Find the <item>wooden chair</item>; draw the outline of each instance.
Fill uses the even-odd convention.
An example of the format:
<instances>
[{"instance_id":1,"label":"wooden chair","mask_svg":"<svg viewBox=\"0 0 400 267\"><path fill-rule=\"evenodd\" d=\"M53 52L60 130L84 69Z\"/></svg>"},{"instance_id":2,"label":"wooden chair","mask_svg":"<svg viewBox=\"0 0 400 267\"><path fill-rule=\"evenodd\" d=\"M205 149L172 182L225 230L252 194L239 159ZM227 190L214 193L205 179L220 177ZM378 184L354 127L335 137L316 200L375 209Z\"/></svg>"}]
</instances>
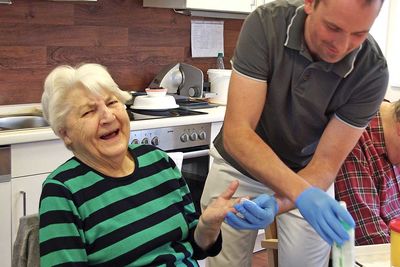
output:
<instances>
[{"instance_id":1,"label":"wooden chair","mask_svg":"<svg viewBox=\"0 0 400 267\"><path fill-rule=\"evenodd\" d=\"M265 229L265 239L261 241L261 247L266 249L267 254L268 266L273 267L278 267L278 246L277 231L276 220L274 220L274 222L269 225L270 226Z\"/></svg>"}]
</instances>

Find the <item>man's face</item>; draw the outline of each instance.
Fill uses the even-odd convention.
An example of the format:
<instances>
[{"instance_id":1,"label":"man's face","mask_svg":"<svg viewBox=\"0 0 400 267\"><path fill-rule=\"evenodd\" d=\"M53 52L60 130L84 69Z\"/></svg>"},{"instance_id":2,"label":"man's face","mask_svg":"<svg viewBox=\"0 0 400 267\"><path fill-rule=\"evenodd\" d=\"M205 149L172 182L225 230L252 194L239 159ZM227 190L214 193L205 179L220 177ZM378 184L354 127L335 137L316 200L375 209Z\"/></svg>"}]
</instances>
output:
<instances>
[{"instance_id":1,"label":"man's face","mask_svg":"<svg viewBox=\"0 0 400 267\"><path fill-rule=\"evenodd\" d=\"M307 46L315 60L321 60L330 63L338 62L355 49L359 47L361 43L365 40L371 27L381 8L381 0L376 0L369 4L365 4L365 0L321 0L315 8L315 0L305 0L304 10L308 14L305 25L305 38Z\"/></svg>"}]
</instances>

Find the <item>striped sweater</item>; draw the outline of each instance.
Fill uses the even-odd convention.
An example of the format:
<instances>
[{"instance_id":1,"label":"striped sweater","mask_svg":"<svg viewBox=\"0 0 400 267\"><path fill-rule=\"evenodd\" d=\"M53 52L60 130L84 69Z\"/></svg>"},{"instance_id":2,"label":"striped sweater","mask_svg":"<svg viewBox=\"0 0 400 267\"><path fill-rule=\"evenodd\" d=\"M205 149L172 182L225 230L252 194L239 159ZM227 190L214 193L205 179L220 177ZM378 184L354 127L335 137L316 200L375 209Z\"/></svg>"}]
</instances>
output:
<instances>
[{"instance_id":1,"label":"striped sweater","mask_svg":"<svg viewBox=\"0 0 400 267\"><path fill-rule=\"evenodd\" d=\"M118 178L108 177L89 167L74 157L60 166L45 180L40 201L40 229L39 233L41 266L198 266L196 259L201 259L208 255L213 256L219 252L221 245L221 237L209 251L202 251L194 241L194 230L198 222L193 203L187 186L179 170L165 152L151 146L139 145L130 145L128 149L135 161L135 171L129 176Z\"/></svg>"}]
</instances>

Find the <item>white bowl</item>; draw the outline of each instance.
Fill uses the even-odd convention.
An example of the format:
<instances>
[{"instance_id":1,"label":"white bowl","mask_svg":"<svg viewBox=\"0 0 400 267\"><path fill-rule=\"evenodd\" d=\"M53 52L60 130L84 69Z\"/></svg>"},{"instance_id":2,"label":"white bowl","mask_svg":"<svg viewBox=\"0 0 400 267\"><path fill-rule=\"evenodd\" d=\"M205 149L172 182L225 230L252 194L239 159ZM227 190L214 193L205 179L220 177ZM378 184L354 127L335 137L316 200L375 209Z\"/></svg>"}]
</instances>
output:
<instances>
[{"instance_id":1,"label":"white bowl","mask_svg":"<svg viewBox=\"0 0 400 267\"><path fill-rule=\"evenodd\" d=\"M145 95L141 96L136 96L134 100L133 104L131 107L132 109L153 110L161 110L177 108L180 106L178 105L177 105L174 97L170 95L166 95L157 97L152 97L148 95Z\"/></svg>"},{"instance_id":2,"label":"white bowl","mask_svg":"<svg viewBox=\"0 0 400 267\"><path fill-rule=\"evenodd\" d=\"M163 88L157 89L152 89L146 88L148 89L145 89L147 95L151 97L161 97L166 95L167 91L168 90Z\"/></svg>"}]
</instances>

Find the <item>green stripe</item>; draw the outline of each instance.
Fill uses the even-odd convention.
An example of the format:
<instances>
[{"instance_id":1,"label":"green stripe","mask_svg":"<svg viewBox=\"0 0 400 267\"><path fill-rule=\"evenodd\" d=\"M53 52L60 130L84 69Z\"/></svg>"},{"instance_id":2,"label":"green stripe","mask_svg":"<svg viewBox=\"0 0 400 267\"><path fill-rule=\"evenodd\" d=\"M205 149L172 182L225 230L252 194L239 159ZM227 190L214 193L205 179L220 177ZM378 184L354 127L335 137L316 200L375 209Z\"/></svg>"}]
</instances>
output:
<instances>
[{"instance_id":1,"label":"green stripe","mask_svg":"<svg viewBox=\"0 0 400 267\"><path fill-rule=\"evenodd\" d=\"M79 176L76 177L65 182L65 184L70 190L72 194L73 194L79 191L92 186L98 182L102 180L104 180L104 178L92 171L90 171L83 175Z\"/></svg>"},{"instance_id":2,"label":"green stripe","mask_svg":"<svg viewBox=\"0 0 400 267\"><path fill-rule=\"evenodd\" d=\"M75 168L81 164L78 161L69 159L66 163L65 163L60 166L48 176L48 179L52 179L57 175L65 171L67 171L71 169Z\"/></svg>"},{"instance_id":3,"label":"green stripe","mask_svg":"<svg viewBox=\"0 0 400 267\"><path fill-rule=\"evenodd\" d=\"M79 215L73 202L72 201L62 197L48 196L50 197L46 197L41 201L40 206L40 213L41 215L47 213L45 212L54 211L71 211L71 207L73 209L72 211L74 215L79 216Z\"/></svg>"},{"instance_id":4,"label":"green stripe","mask_svg":"<svg viewBox=\"0 0 400 267\"><path fill-rule=\"evenodd\" d=\"M65 263L80 262L87 262L87 258L86 253L84 249L70 249L65 251L63 254L64 250L52 252L44 256L41 256L41 266L52 266Z\"/></svg>"},{"instance_id":5,"label":"green stripe","mask_svg":"<svg viewBox=\"0 0 400 267\"><path fill-rule=\"evenodd\" d=\"M172 203L175 203L181 201L179 193L175 190L164 196L153 200L144 204L133 208L99 223L86 232L86 237L90 240L94 240L95 237L99 238L99 232L103 233L104 235L108 234L116 229L123 227L134 222L138 221L151 215L159 211L164 209ZM103 227L107 224L107 228ZM168 231L171 229L167 229L164 231Z\"/></svg>"},{"instance_id":6,"label":"green stripe","mask_svg":"<svg viewBox=\"0 0 400 267\"><path fill-rule=\"evenodd\" d=\"M79 232L76 231L76 225L72 223L61 223L57 224L52 224L42 228L40 228L39 233L39 239L40 243L47 241L54 238L65 237L69 237L71 236L76 237L80 237ZM64 234L66 233L67 235Z\"/></svg>"},{"instance_id":7,"label":"green stripe","mask_svg":"<svg viewBox=\"0 0 400 267\"><path fill-rule=\"evenodd\" d=\"M158 161L163 158L166 159L167 155L168 154L162 153L158 150L154 150L152 151L151 151L138 157L137 158L139 163L139 167L144 167L152 164L157 161Z\"/></svg>"}]
</instances>

